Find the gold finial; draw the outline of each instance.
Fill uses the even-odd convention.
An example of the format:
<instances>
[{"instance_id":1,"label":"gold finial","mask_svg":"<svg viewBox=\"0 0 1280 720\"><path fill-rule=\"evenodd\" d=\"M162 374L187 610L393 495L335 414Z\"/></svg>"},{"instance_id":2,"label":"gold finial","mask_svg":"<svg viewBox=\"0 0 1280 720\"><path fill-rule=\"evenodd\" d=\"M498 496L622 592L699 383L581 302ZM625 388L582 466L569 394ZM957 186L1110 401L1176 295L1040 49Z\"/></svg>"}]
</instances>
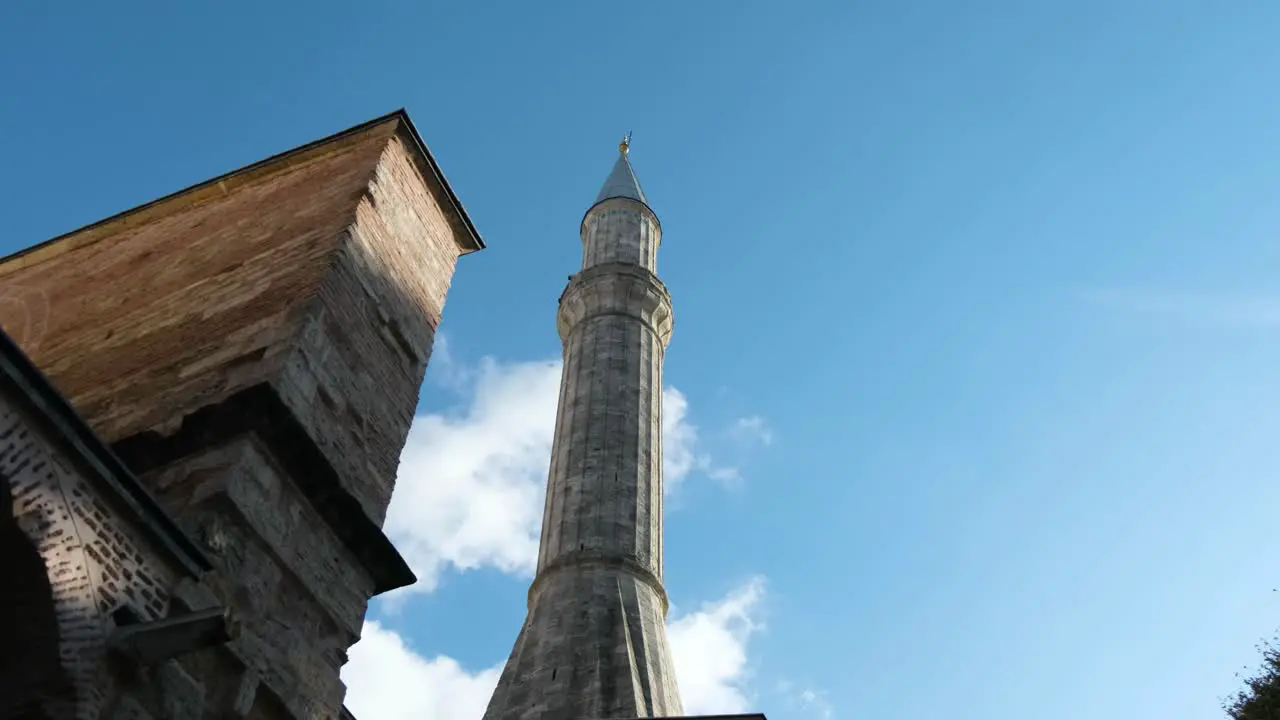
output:
<instances>
[{"instance_id":1,"label":"gold finial","mask_svg":"<svg viewBox=\"0 0 1280 720\"><path fill-rule=\"evenodd\" d=\"M628 131L619 144L619 151L623 154L629 154L629 150L630 146L632 133Z\"/></svg>"}]
</instances>

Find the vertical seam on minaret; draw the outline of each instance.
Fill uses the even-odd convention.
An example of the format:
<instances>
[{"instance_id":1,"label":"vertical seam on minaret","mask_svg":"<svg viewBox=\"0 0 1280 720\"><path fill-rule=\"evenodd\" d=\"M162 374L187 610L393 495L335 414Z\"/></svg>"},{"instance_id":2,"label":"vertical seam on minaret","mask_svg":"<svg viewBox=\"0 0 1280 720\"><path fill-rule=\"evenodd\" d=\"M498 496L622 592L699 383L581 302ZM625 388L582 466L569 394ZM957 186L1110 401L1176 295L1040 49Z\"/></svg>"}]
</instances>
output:
<instances>
[{"instance_id":1,"label":"vertical seam on minaret","mask_svg":"<svg viewBox=\"0 0 1280 720\"><path fill-rule=\"evenodd\" d=\"M579 331L583 329L576 326L570 330L569 337L579 344L577 355L574 364L574 383L575 395L571 406L574 419L567 430L565 440L569 446L566 452L567 469L564 481L564 499L565 509L561 516L560 553L573 551L572 545L579 543L580 529L576 524L571 527L571 520L579 515L574 509L575 505L580 502L580 497L572 497L573 492L580 495L581 487L571 487L568 476L576 472L580 474L585 467L586 439L574 437L574 432L582 423L578 416L584 402L589 406L591 391L590 385L583 385L584 364L583 360L586 356L586 338ZM571 539L568 533L569 529L574 531ZM580 476L577 485L582 485Z\"/></svg>"},{"instance_id":2,"label":"vertical seam on minaret","mask_svg":"<svg viewBox=\"0 0 1280 720\"><path fill-rule=\"evenodd\" d=\"M566 340L562 345L562 368L558 399L556 421L553 431L551 459L547 477L543 527L539 549L538 565L539 569L548 562L547 556L559 542L560 538L556 536L556 543L551 542L553 529L559 532L557 520L563 516L564 495L560 473L564 451L563 445L559 440L572 409L566 405L567 391L567 379L570 369L568 348L570 343ZM558 492L557 485L561 486Z\"/></svg>"},{"instance_id":3,"label":"vertical seam on minaret","mask_svg":"<svg viewBox=\"0 0 1280 720\"><path fill-rule=\"evenodd\" d=\"M637 454L635 450L638 438L639 409L642 399L640 394L638 364L636 354L639 349L636 345L635 323L631 323L627 329L625 342L628 349L624 372L627 379L628 401L624 415L619 419L624 431L622 436L619 457L626 473L625 488L638 488L640 476ZM626 527L634 527L635 531L629 539L629 551L632 557L639 557L636 550L639 527L632 522ZM624 524L627 517L633 517L639 500L635 489L631 489L630 512L623 518Z\"/></svg>"},{"instance_id":4,"label":"vertical seam on minaret","mask_svg":"<svg viewBox=\"0 0 1280 720\"><path fill-rule=\"evenodd\" d=\"M552 516L545 521L550 529L555 532L555 543L548 543L547 553L552 552L561 545L563 528L561 521L564 515L565 505L567 501L564 472L566 448L560 439L571 425L573 407L566 402L569 396L569 385L568 378L573 369L567 350L571 344L567 342L563 346L565 350L562 357L561 385L558 396L557 419L553 443L552 462L549 471L548 488L555 486L556 497Z\"/></svg>"},{"instance_id":5,"label":"vertical seam on minaret","mask_svg":"<svg viewBox=\"0 0 1280 720\"><path fill-rule=\"evenodd\" d=\"M577 505L581 502L582 478L586 460L586 437L577 437L576 433L583 421L581 416L589 407L592 389L589 383L583 382L586 375L587 339L583 330L576 328L577 356L574 362L575 394L573 405L574 421L567 434L566 440L569 444L566 459L569 469L565 476L574 475L575 481L571 488L566 476L566 493L564 519L561 526L565 528L560 550L564 552L568 542L568 550L572 551L572 545L579 543L580 529L576 524L579 513Z\"/></svg>"},{"instance_id":6,"label":"vertical seam on minaret","mask_svg":"<svg viewBox=\"0 0 1280 720\"><path fill-rule=\"evenodd\" d=\"M597 376L596 381L599 385L601 407L599 416L593 415L595 436L598 442L592 444L596 460L596 475L593 479L593 486L598 494L593 500L595 506L592 516L592 527L591 536L599 543L601 551L607 552L607 540L604 527L606 505L605 484L608 470L607 463L607 449L609 445L609 414L613 395L611 382L612 372L610 365L613 355L613 344L608 319L597 319L597 346L603 345L604 363L597 362Z\"/></svg>"},{"instance_id":7,"label":"vertical seam on minaret","mask_svg":"<svg viewBox=\"0 0 1280 720\"><path fill-rule=\"evenodd\" d=\"M618 491L621 483L620 476L624 468L626 439L629 434L626 430L626 418L629 411L630 398L626 396L630 391L630 377L628 361L630 353L629 323L622 323L618 331L618 341L616 347L620 354L617 359L618 376L616 385L624 392L617 399L622 401L612 413L612 442L616 443L614 455L614 475L611 495L613 500L610 524L611 546L616 550L621 549L626 527L623 523L626 505L634 505L634 492L627 503L619 503L620 495Z\"/></svg>"},{"instance_id":8,"label":"vertical seam on minaret","mask_svg":"<svg viewBox=\"0 0 1280 720\"><path fill-rule=\"evenodd\" d=\"M628 516L629 525L636 529L630 543L630 551L638 560L642 559L641 545L650 543L648 523L642 528L640 521L640 504L642 500L641 486L642 480L639 463L638 444L638 426L623 439L620 455L629 459L635 468L633 481L635 486L631 493L634 500L630 505ZM627 373L629 381L635 383L634 394L635 417L633 423L639 424L640 405L647 402L639 386L639 371L644 355L644 327L642 323L631 322L627 329L627 348L635 347L634 372L632 365L628 362ZM647 488L649 484L646 479L643 486ZM648 506L648 499L643 500ZM651 564L645 561L646 566Z\"/></svg>"},{"instance_id":9,"label":"vertical seam on minaret","mask_svg":"<svg viewBox=\"0 0 1280 720\"><path fill-rule=\"evenodd\" d=\"M599 335L604 335L605 353L604 363L597 363L603 365L601 381L603 397L602 418L599 424L601 448L609 447L611 438L610 417L611 402L613 398L612 383L614 352L616 347L612 318L602 318L598 320L602 331ZM603 494L595 499L597 506L594 518L593 536L599 539L603 550L608 551L608 538L605 527L607 506ZM597 487L603 490L607 471L603 457L601 457ZM599 454L604 455L603 451Z\"/></svg>"},{"instance_id":10,"label":"vertical seam on minaret","mask_svg":"<svg viewBox=\"0 0 1280 720\"><path fill-rule=\"evenodd\" d=\"M653 246L651 228L645 217L642 214L639 220L640 227L641 249L641 262L646 269L654 270L653 253L651 252Z\"/></svg>"},{"instance_id":11,"label":"vertical seam on minaret","mask_svg":"<svg viewBox=\"0 0 1280 720\"><path fill-rule=\"evenodd\" d=\"M651 716L654 710L647 663L646 642L651 639L645 635L642 626L639 633L633 633L632 622L639 619L639 601L636 597L635 612L629 612L626 594L624 593L622 578L617 578L618 598L622 613L624 635L632 679L638 688L643 699L643 707L637 708L637 715L641 717ZM640 634L641 642L637 645L633 639L636 634ZM634 592L634 586L629 587ZM628 579L630 583L635 581Z\"/></svg>"},{"instance_id":12,"label":"vertical seam on minaret","mask_svg":"<svg viewBox=\"0 0 1280 720\"><path fill-rule=\"evenodd\" d=\"M582 430L579 470L578 495L575 509L582 510L585 502L595 499L584 497L584 491L590 484L589 480L594 434L594 424L592 420L597 391L596 385L599 380L598 354L599 335L591 326L593 320L587 319L582 321L579 331L584 334L582 358L580 370L588 379L584 401L580 407L585 416L581 422ZM583 512L576 512L575 541L581 549L585 548L584 536L589 526L589 519L583 517ZM588 296L584 301L587 305L592 304Z\"/></svg>"},{"instance_id":13,"label":"vertical seam on minaret","mask_svg":"<svg viewBox=\"0 0 1280 720\"><path fill-rule=\"evenodd\" d=\"M650 270L656 275L658 271L657 266L657 253L660 246L660 229L646 217L645 222L649 233L651 249L650 264Z\"/></svg>"},{"instance_id":14,"label":"vertical seam on minaret","mask_svg":"<svg viewBox=\"0 0 1280 720\"><path fill-rule=\"evenodd\" d=\"M649 242L647 230L647 224L642 214L637 217L638 230L637 235L637 252L638 256L637 263L642 267L647 269L650 267L648 250Z\"/></svg>"},{"instance_id":15,"label":"vertical seam on minaret","mask_svg":"<svg viewBox=\"0 0 1280 720\"><path fill-rule=\"evenodd\" d=\"M587 243L589 259L589 263L585 267L590 267L598 264L599 260L600 245L598 238L602 228L605 224L605 219L603 215L598 215L593 218L588 231L588 238Z\"/></svg>"},{"instance_id":16,"label":"vertical seam on minaret","mask_svg":"<svg viewBox=\"0 0 1280 720\"><path fill-rule=\"evenodd\" d=\"M653 364L655 378L660 386L657 395L657 440L656 465L654 469L657 479L655 484L657 489L656 498L658 505L656 511L660 517L664 517L665 499L665 479L664 462L665 444L662 433L662 429L664 421L665 404L662 389L665 354L665 346L661 338L656 338L655 353L656 359ZM665 533L660 531L658 541L658 556L655 560L656 575L660 582L664 580L665 546Z\"/></svg>"},{"instance_id":17,"label":"vertical seam on minaret","mask_svg":"<svg viewBox=\"0 0 1280 720\"><path fill-rule=\"evenodd\" d=\"M650 395L646 399L649 405L649 420L647 428L648 440L646 456L647 470L650 487L650 513L656 512L659 508L653 507L653 487L661 482L661 476L656 473L654 457L660 446L662 429L659 415L662 389L660 380L654 371L653 358L653 334L645 332L648 339L648 352L646 358L646 370ZM661 537L650 539L649 549L652 556ZM656 556L649 559L649 567L656 569L658 565Z\"/></svg>"},{"instance_id":18,"label":"vertical seam on minaret","mask_svg":"<svg viewBox=\"0 0 1280 720\"><path fill-rule=\"evenodd\" d=\"M652 334L643 328L641 332L642 344L641 359L644 382L646 413L643 431L644 470L649 494L649 511L652 515L654 510L652 501L653 487L655 480L653 469L654 418L656 409L653 400L655 390L653 386L654 381L652 363ZM646 564L653 569L656 559L652 556L655 538L649 537L646 541ZM637 458L638 464L642 458ZM638 454L641 448L637 448Z\"/></svg>"},{"instance_id":19,"label":"vertical seam on minaret","mask_svg":"<svg viewBox=\"0 0 1280 720\"><path fill-rule=\"evenodd\" d=\"M558 404L555 421L553 425L552 444L545 486L544 511L540 532L540 539L537 563L537 570L541 570L546 563L545 555L552 540L552 531L554 524L556 497L556 438L559 434L563 416L562 404ZM558 403L563 397L564 376L568 366L563 362L563 346L562 357L561 380L558 390Z\"/></svg>"},{"instance_id":20,"label":"vertical seam on minaret","mask_svg":"<svg viewBox=\"0 0 1280 720\"><path fill-rule=\"evenodd\" d=\"M625 455L620 452L613 452L612 477L610 484L609 501L610 514L608 525L609 547L615 551L620 547L624 530L620 522L620 476L624 470ZM624 324L621 335L613 345L614 349L620 353L617 359L619 372L613 385L625 391L627 375L626 360L629 349ZM626 398L622 398L622 407L615 413L610 413L609 422L609 441L611 445L625 442L625 426Z\"/></svg>"}]
</instances>

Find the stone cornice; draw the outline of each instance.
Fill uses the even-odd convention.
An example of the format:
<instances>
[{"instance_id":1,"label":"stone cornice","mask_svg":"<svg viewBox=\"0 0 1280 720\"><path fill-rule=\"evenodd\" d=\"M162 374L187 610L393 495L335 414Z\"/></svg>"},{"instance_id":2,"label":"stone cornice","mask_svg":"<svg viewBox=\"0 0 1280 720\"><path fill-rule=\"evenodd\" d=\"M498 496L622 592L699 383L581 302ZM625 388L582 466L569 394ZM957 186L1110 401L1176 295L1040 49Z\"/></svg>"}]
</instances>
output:
<instances>
[{"instance_id":1,"label":"stone cornice","mask_svg":"<svg viewBox=\"0 0 1280 720\"><path fill-rule=\"evenodd\" d=\"M619 315L633 318L645 324L660 340L664 349L669 343L673 329L673 315L671 298L664 284L650 271L631 263L604 263L584 270L573 276L560 298L557 325L562 341L567 342L574 329L591 318L607 315Z\"/></svg>"}]
</instances>

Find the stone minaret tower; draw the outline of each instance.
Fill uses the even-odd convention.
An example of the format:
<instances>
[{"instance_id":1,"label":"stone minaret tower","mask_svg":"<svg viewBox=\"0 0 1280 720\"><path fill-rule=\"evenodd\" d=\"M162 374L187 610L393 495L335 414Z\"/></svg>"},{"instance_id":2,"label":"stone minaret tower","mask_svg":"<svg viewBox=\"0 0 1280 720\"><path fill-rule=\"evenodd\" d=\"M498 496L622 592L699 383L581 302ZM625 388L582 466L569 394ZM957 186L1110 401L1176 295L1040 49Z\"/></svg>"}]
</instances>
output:
<instances>
[{"instance_id":1,"label":"stone minaret tower","mask_svg":"<svg viewBox=\"0 0 1280 720\"><path fill-rule=\"evenodd\" d=\"M563 372L536 576L529 592L528 613L484 720L584 720L678 716L683 713L664 629L668 602L663 586L663 511L661 393L664 354L673 328L670 296L655 272L661 229L628 161L629 140L623 140L616 164L582 223L583 264L560 298L557 326L563 343Z\"/></svg>"}]
</instances>

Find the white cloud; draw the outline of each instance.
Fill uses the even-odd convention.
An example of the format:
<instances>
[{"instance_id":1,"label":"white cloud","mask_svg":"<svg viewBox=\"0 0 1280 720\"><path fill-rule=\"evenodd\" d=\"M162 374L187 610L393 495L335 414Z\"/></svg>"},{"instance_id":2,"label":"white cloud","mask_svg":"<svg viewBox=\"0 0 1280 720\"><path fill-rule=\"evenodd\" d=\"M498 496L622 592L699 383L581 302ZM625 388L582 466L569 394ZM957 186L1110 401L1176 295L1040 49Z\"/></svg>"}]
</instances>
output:
<instances>
[{"instance_id":1,"label":"white cloud","mask_svg":"<svg viewBox=\"0 0 1280 720\"><path fill-rule=\"evenodd\" d=\"M783 696L788 706L800 711L807 717L816 718L816 720L830 720L834 715L834 707L831 703L825 691L818 690L810 686L798 687L790 681L783 681L778 683L778 693Z\"/></svg>"},{"instance_id":2,"label":"white cloud","mask_svg":"<svg viewBox=\"0 0 1280 720\"><path fill-rule=\"evenodd\" d=\"M462 415L426 414L416 417L401 458L397 484L386 522L387 530L418 576L420 582L405 590L429 591L435 588L441 571L448 565L463 570L489 566L508 573L528 574L536 558L539 526L559 382L559 364L550 362L506 364L485 360L477 371L472 402Z\"/></svg>"},{"instance_id":3,"label":"white cloud","mask_svg":"<svg viewBox=\"0 0 1280 720\"><path fill-rule=\"evenodd\" d=\"M415 720L426 717L435 720L476 720L481 717L501 671L502 663L471 673L447 656L423 657L406 644L400 636L375 622L366 622L361 640L351 649L342 676L348 687L346 705L359 720ZM745 687L750 678L749 641L764 626L760 617L765 590L764 579L756 577L718 601L705 604L696 612L675 618L667 627L678 682L687 715L739 713L749 711L751 698Z\"/></svg>"},{"instance_id":4,"label":"white cloud","mask_svg":"<svg viewBox=\"0 0 1280 720\"><path fill-rule=\"evenodd\" d=\"M694 471L703 474L711 479L727 483L734 483L742 478L737 467L717 465L702 448L697 427L687 421L688 407L687 397L671 386L663 389L663 463L665 484L664 491L669 494L681 480Z\"/></svg>"},{"instance_id":5,"label":"white cloud","mask_svg":"<svg viewBox=\"0 0 1280 720\"><path fill-rule=\"evenodd\" d=\"M560 361L501 363L487 358L476 368L462 368L440 339L431 373L437 372L436 362L443 364L447 383L463 383L455 389L470 394L470 405L460 412L421 414L416 417L401 458L396 490L387 516L386 529L417 574L420 582L391 596L392 602L408 593L433 591L442 572L450 567L460 570L492 567L504 572L530 577L534 567L559 389ZM668 493L695 471L717 480L733 480L739 475L735 468L718 467L701 447L697 428L689 420L689 401L676 388L663 388L664 481Z\"/></svg>"},{"instance_id":6,"label":"white cloud","mask_svg":"<svg viewBox=\"0 0 1280 720\"><path fill-rule=\"evenodd\" d=\"M759 615L765 588L763 578L755 578L721 600L705 605L697 612L678 618L669 624L668 634L686 715L746 713L751 699L744 685L751 675L747 652L749 639L764 627Z\"/></svg>"},{"instance_id":7,"label":"white cloud","mask_svg":"<svg viewBox=\"0 0 1280 720\"><path fill-rule=\"evenodd\" d=\"M456 390L464 388L472 379L473 370L458 361L452 351L452 347L446 335L438 334L433 341L431 353L429 360L430 366L430 371L426 378L433 384L442 387Z\"/></svg>"},{"instance_id":8,"label":"white cloud","mask_svg":"<svg viewBox=\"0 0 1280 720\"><path fill-rule=\"evenodd\" d=\"M827 697L825 692L807 688L797 694L797 702L800 708L809 712L822 720L830 720L834 714L834 709Z\"/></svg>"},{"instance_id":9,"label":"white cloud","mask_svg":"<svg viewBox=\"0 0 1280 720\"><path fill-rule=\"evenodd\" d=\"M512 574L530 576L534 567L560 380L560 361L501 363L488 358L475 367L461 365L440 338L432 368L437 383L466 394L467 405L456 412L422 414L415 418L402 458L396 489L385 527L420 578L407 592L433 590L443 570L491 567ZM446 720L479 719L498 678L502 663L474 672L446 656L423 657L397 634L375 622L367 622L362 640L353 647L343 677L349 688L347 704L358 717L385 720L430 717ZM684 616L674 611L668 634L687 714L740 712L748 707L748 642L763 626L759 616L764 590L763 579L754 579L720 599ZM703 449L698 430L689 420L689 400L674 387L663 388L664 475L668 491L694 472L725 482L740 477L737 468L717 465Z\"/></svg>"},{"instance_id":10,"label":"white cloud","mask_svg":"<svg viewBox=\"0 0 1280 720\"><path fill-rule=\"evenodd\" d=\"M757 414L737 419L731 429L731 433L734 437L743 442L756 442L767 447L773 443L773 435L764 418Z\"/></svg>"},{"instance_id":11,"label":"white cloud","mask_svg":"<svg viewBox=\"0 0 1280 720\"><path fill-rule=\"evenodd\" d=\"M480 720L499 677L501 665L473 673L464 669L452 658L441 656L429 659L418 654L393 631L384 628L375 622L366 622L359 642L350 649L348 663L343 667L342 678L348 688L345 704L359 720Z\"/></svg>"}]
</instances>

